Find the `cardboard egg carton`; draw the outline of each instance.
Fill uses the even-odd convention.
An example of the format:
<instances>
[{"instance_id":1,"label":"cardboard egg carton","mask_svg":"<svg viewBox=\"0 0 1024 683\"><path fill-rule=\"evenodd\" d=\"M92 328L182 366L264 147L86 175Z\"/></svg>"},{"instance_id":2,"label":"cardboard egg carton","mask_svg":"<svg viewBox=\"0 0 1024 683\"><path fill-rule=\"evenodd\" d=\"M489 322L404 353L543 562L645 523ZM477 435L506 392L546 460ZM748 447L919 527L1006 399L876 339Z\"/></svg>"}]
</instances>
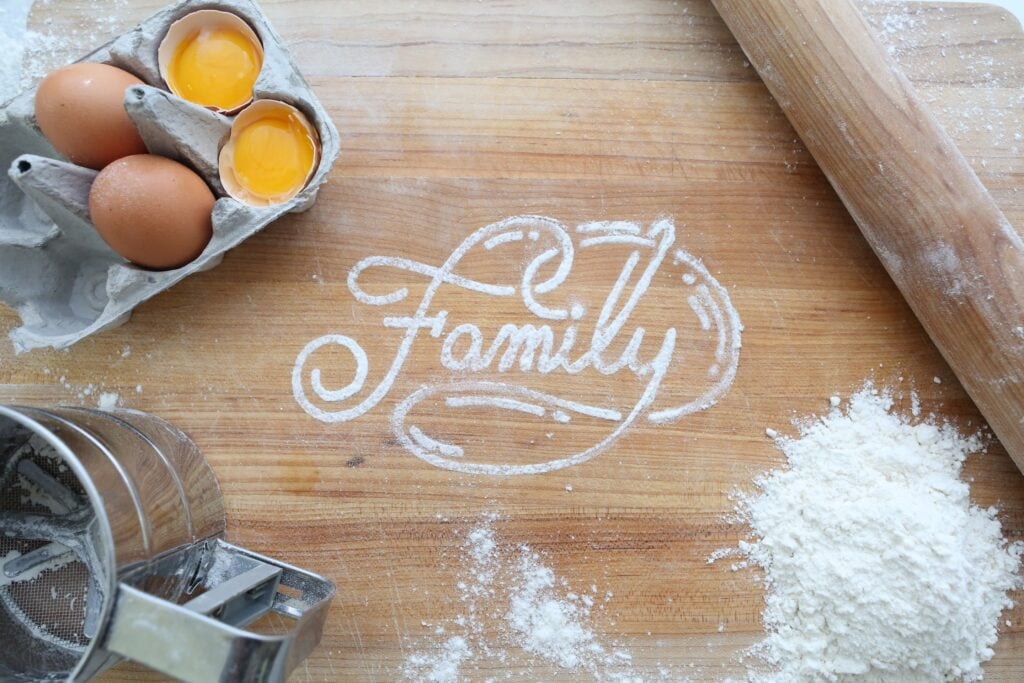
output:
<instances>
[{"instance_id":1,"label":"cardboard egg carton","mask_svg":"<svg viewBox=\"0 0 1024 683\"><path fill-rule=\"evenodd\" d=\"M64 348L92 334L125 323L136 306L192 274L218 266L224 253L284 214L310 208L340 151L338 132L258 6L247 0L187 0L166 8L81 60L107 63L130 72L148 84L127 89L124 105L150 152L181 161L201 175L218 197L213 212L213 238L199 257L183 267L166 271L150 271L129 263L107 246L89 222L88 193L97 172L65 162L43 137L34 118L34 90L23 92L0 111L0 165L10 168L6 177L0 176L0 299L17 310L23 323L9 334L18 352L40 347ZM263 207L248 206L226 195L218 174L218 151L229 135L232 118L180 99L169 92L159 75L156 49L172 22L200 9L216 9L234 13L247 21L263 43L264 59L252 99L279 99L301 110L317 130L322 148L319 166L303 191L284 203Z\"/></svg>"}]
</instances>

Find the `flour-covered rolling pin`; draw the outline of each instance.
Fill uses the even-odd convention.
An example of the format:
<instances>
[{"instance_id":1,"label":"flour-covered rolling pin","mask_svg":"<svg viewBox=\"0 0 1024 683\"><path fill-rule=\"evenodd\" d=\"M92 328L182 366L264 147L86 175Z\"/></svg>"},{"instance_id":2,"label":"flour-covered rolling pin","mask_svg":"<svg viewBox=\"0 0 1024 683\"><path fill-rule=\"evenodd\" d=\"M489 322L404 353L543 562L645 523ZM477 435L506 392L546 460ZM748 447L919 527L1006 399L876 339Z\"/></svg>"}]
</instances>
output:
<instances>
[{"instance_id":1,"label":"flour-covered rolling pin","mask_svg":"<svg viewBox=\"0 0 1024 683\"><path fill-rule=\"evenodd\" d=\"M954 144L877 41L864 18L848 0L712 0L727 24L927 331L1018 466L1024 471L1024 244Z\"/></svg>"}]
</instances>

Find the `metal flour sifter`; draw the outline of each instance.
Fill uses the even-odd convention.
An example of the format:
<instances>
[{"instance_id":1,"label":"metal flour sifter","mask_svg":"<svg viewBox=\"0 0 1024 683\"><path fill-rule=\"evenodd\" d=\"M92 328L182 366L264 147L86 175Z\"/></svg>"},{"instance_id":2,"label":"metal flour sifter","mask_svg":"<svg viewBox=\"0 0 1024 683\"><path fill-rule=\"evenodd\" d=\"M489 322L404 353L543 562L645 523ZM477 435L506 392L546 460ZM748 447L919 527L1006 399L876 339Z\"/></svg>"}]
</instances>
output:
<instances>
[{"instance_id":1,"label":"metal flour sifter","mask_svg":"<svg viewBox=\"0 0 1024 683\"><path fill-rule=\"evenodd\" d=\"M44 409L0 406L0 644L0 681L87 680L126 657L185 681L280 681L317 646L335 586L326 579L226 543L224 506L217 479L198 449L184 433L156 417L133 411L102 412L77 408ZM257 621L279 627L271 635L243 629Z\"/></svg>"}]
</instances>

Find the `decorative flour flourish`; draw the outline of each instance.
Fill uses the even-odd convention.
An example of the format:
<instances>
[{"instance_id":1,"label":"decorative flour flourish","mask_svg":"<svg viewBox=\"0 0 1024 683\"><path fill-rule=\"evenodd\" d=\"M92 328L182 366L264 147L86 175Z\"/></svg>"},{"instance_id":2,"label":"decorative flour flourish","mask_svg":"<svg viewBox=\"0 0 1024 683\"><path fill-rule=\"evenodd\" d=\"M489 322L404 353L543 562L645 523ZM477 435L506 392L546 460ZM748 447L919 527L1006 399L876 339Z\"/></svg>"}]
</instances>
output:
<instances>
[{"instance_id":1,"label":"decorative flour flourish","mask_svg":"<svg viewBox=\"0 0 1024 683\"><path fill-rule=\"evenodd\" d=\"M527 545L503 550L488 519L468 534L463 550L465 564L457 587L464 610L450 625L437 627L435 633L439 640L433 647L415 652L406 659L403 673L408 680L448 683L466 679L466 668L486 662L500 664L537 662L555 666L577 673L587 673L595 679L622 683L639 680L631 668L632 655L623 648L603 643L588 623L593 610L601 610L612 595L598 596L596 584L581 594L572 592L566 580L558 578Z\"/></svg>"},{"instance_id":2,"label":"decorative flour flourish","mask_svg":"<svg viewBox=\"0 0 1024 683\"><path fill-rule=\"evenodd\" d=\"M364 347L352 337L331 333L311 341L299 354L292 374L293 396L308 414L326 423L350 421L370 411L389 394L415 344L426 336L441 340L439 358L446 370L461 374L490 372L546 375L557 371L573 377L589 370L608 376L627 371L640 384L639 399L620 400L621 406L590 405L530 389L512 382L460 380L424 386L398 403L392 415L392 427L399 442L412 453L435 466L463 472L501 475L542 473L587 461L623 435L639 419L661 424L710 407L729 390L738 367L742 325L726 291L697 258L675 247L676 233L673 221L661 218L644 231L639 224L623 221L585 223L576 227L578 248L568 230L553 218L520 215L482 228L468 237L440 267L400 257L372 256L359 261L348 274L348 288L358 303L375 307L395 307L409 299L409 290L403 286L383 294L370 294L359 283L363 273L372 269L389 269L426 278L427 287L415 309L383 317L383 328L398 331L400 341L393 360L372 389L363 393L371 368ZM565 425L580 416L608 422L609 431L597 444L549 462L499 465L473 461L465 446L446 442L413 423L412 410L427 399L439 399L445 409L456 410L483 406ZM714 349L700 386L692 387L693 398L678 405L659 405L659 391L673 361L685 350L691 363L699 339L680 339L678 326L667 327L658 337L640 325L626 331L631 315L642 302L655 275L677 269L680 295L656 305L679 305L684 314L694 316L694 328ZM594 319L594 331L589 341L579 339L580 324L589 312L568 293L559 290L573 270L576 250L617 248L625 255L619 275ZM449 325L449 312L432 308L437 293L446 286L484 297L517 297L535 323L505 323L489 343L475 322ZM535 249L540 253L528 257L518 277L506 282L482 282L458 274L459 266L475 251ZM325 346L344 348L355 361L355 374L338 388L328 388L321 367L310 367L312 355ZM627 340L617 358L608 358L610 348L618 339ZM539 274L544 267L554 267L554 273L541 282ZM343 404L330 411L323 404Z\"/></svg>"},{"instance_id":3,"label":"decorative flour flourish","mask_svg":"<svg viewBox=\"0 0 1024 683\"><path fill-rule=\"evenodd\" d=\"M789 469L769 472L757 480L759 494L740 498L739 511L751 527L755 540L741 543L738 552L764 568L767 591L764 625L769 635L756 649L775 669L766 681L939 681L960 678L968 682L982 678L982 663L992 657L1000 612L1012 604L1006 592L1019 586L1020 544L1006 545L994 508L982 509L970 503L968 484L959 478L965 457L984 446L979 436L963 437L951 425L912 424L891 413L892 399L867 387L852 396L845 414L838 405L820 419L801 425L799 438L777 438L777 444L787 457ZM729 555L720 551L710 561Z\"/></svg>"}]
</instances>

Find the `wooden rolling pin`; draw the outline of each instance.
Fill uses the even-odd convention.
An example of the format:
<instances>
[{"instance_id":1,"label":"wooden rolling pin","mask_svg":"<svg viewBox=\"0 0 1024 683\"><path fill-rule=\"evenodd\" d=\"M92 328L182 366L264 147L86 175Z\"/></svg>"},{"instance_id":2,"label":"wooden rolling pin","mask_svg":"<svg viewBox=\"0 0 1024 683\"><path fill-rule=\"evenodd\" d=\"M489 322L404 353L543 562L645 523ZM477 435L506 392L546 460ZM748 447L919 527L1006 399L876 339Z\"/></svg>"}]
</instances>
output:
<instances>
[{"instance_id":1,"label":"wooden rolling pin","mask_svg":"<svg viewBox=\"0 0 1024 683\"><path fill-rule=\"evenodd\" d=\"M849 0L713 0L714 4L923 325L1018 467L1024 472L1024 242L994 202L965 159L879 43L863 17Z\"/></svg>"}]
</instances>

